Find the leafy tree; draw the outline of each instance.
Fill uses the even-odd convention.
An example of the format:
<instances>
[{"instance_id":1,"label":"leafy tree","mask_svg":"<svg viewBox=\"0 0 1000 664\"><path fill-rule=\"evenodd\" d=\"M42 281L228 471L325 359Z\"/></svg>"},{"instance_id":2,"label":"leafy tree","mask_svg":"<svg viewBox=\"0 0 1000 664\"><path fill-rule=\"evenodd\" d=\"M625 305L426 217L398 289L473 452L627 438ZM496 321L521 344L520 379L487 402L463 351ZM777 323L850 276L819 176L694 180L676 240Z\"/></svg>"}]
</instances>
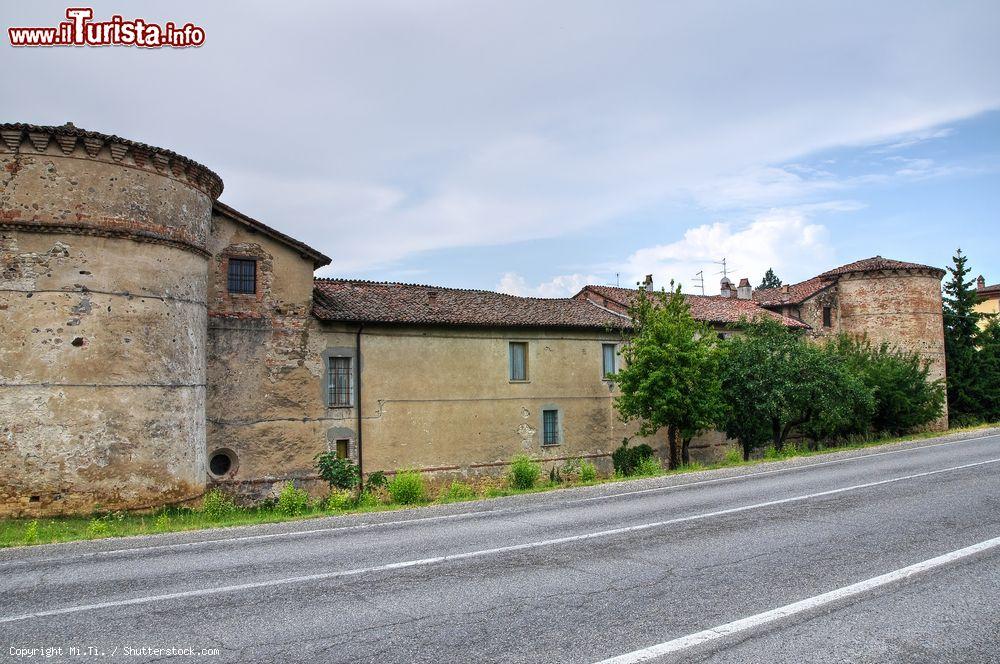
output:
<instances>
[{"instance_id":1,"label":"leafy tree","mask_svg":"<svg viewBox=\"0 0 1000 664\"><path fill-rule=\"evenodd\" d=\"M761 283L757 288L762 289L778 288L782 285L782 281L777 277L772 268L768 268Z\"/></svg>"},{"instance_id":2,"label":"leafy tree","mask_svg":"<svg viewBox=\"0 0 1000 664\"><path fill-rule=\"evenodd\" d=\"M993 318L987 325L980 335L980 345L978 353L978 367L980 391L982 395L978 412L982 419L993 422L1000 421L1000 319Z\"/></svg>"},{"instance_id":3,"label":"leafy tree","mask_svg":"<svg viewBox=\"0 0 1000 664\"><path fill-rule=\"evenodd\" d=\"M675 468L688 460L687 442L699 431L711 428L718 419L722 409L722 396L718 373L717 337L708 326L694 319L678 285L675 289L671 281L671 292L648 293L640 290L629 312L633 322L633 329L623 344L622 353L626 365L612 377L622 392L614 403L622 420L640 419L640 435L649 436L666 426L668 434L670 467Z\"/></svg>"},{"instance_id":4,"label":"leafy tree","mask_svg":"<svg viewBox=\"0 0 1000 664\"><path fill-rule=\"evenodd\" d=\"M931 422L942 414L945 400L945 387L942 380L929 380L930 363L915 352L907 352L895 349L886 342L876 346L866 339L841 335L829 342L829 350L842 358L850 372L859 378L872 395L874 402L870 420L859 420L851 424L845 433L864 433L870 430L898 435Z\"/></svg>"},{"instance_id":5,"label":"leafy tree","mask_svg":"<svg viewBox=\"0 0 1000 664\"><path fill-rule=\"evenodd\" d=\"M724 421L726 434L742 443L744 459L748 459L752 450L769 442L780 452L789 434L797 428L814 437L820 437L843 429L873 408L871 395L858 378L851 375L843 361L822 347L805 340L801 334L790 331L773 319L763 318L741 324L743 334L732 337L725 345L721 371L722 387L729 404Z\"/></svg>"},{"instance_id":6,"label":"leafy tree","mask_svg":"<svg viewBox=\"0 0 1000 664\"><path fill-rule=\"evenodd\" d=\"M978 293L972 287L973 281L966 266L967 258L959 248L952 258L954 265L947 267L951 277L944 286L943 306L948 400L949 411L959 421L966 418L977 418L983 396L980 388L977 367L977 348L979 332L978 323L982 315L973 310L979 299Z\"/></svg>"}]
</instances>

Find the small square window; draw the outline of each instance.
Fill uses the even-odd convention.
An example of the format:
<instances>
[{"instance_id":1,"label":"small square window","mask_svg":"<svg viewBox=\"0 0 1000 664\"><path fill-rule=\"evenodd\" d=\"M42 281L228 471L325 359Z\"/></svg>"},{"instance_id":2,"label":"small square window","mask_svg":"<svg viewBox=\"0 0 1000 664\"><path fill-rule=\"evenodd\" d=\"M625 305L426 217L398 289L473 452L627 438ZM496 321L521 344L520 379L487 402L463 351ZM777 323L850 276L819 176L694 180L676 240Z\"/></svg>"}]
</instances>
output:
<instances>
[{"instance_id":1,"label":"small square window","mask_svg":"<svg viewBox=\"0 0 1000 664\"><path fill-rule=\"evenodd\" d=\"M352 403L352 357L329 357L328 380L329 403L330 407L350 407Z\"/></svg>"},{"instance_id":2,"label":"small square window","mask_svg":"<svg viewBox=\"0 0 1000 664\"><path fill-rule=\"evenodd\" d=\"M608 378L616 372L616 344L602 344L602 377L606 379Z\"/></svg>"},{"instance_id":3,"label":"small square window","mask_svg":"<svg viewBox=\"0 0 1000 664\"><path fill-rule=\"evenodd\" d=\"M228 290L231 293L244 294L256 294L256 260L252 259L230 258L228 261Z\"/></svg>"},{"instance_id":4,"label":"small square window","mask_svg":"<svg viewBox=\"0 0 1000 664\"><path fill-rule=\"evenodd\" d=\"M349 448L349 441L346 439L340 439L336 441L336 454L337 458L344 459L348 458Z\"/></svg>"},{"instance_id":5,"label":"small square window","mask_svg":"<svg viewBox=\"0 0 1000 664\"><path fill-rule=\"evenodd\" d=\"M527 381L527 348L528 344L525 342L511 342L509 345L509 379L512 381Z\"/></svg>"},{"instance_id":6,"label":"small square window","mask_svg":"<svg viewBox=\"0 0 1000 664\"><path fill-rule=\"evenodd\" d=\"M554 445L559 443L559 410L543 410L543 434L542 445Z\"/></svg>"},{"instance_id":7,"label":"small square window","mask_svg":"<svg viewBox=\"0 0 1000 664\"><path fill-rule=\"evenodd\" d=\"M832 308L829 306L824 306L822 314L824 327L832 327Z\"/></svg>"}]
</instances>

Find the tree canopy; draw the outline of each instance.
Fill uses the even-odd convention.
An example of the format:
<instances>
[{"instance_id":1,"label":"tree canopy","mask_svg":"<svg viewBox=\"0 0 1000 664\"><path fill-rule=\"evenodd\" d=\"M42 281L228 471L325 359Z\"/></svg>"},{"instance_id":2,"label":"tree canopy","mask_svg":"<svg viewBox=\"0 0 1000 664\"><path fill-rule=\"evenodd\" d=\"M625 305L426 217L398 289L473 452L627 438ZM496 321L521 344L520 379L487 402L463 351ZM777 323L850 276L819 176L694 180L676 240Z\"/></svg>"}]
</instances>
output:
<instances>
[{"instance_id":1,"label":"tree canopy","mask_svg":"<svg viewBox=\"0 0 1000 664\"><path fill-rule=\"evenodd\" d=\"M780 287L782 285L782 281L777 276L773 270L773 268L768 268L761 283L757 288L760 289L767 289Z\"/></svg>"},{"instance_id":2,"label":"tree canopy","mask_svg":"<svg viewBox=\"0 0 1000 664\"><path fill-rule=\"evenodd\" d=\"M648 293L641 290L629 311L634 327L621 348L625 366L612 377L621 391L614 403L621 418L626 421L636 419L640 420L640 435L649 436L665 426L668 430L671 468L688 462L687 444L697 432L711 428L718 420L722 407L721 388L718 373L718 355L716 351L716 336L708 326L693 319L688 305L680 291L671 284L671 292ZM681 440L681 459L678 458L678 436Z\"/></svg>"},{"instance_id":3,"label":"tree canopy","mask_svg":"<svg viewBox=\"0 0 1000 664\"><path fill-rule=\"evenodd\" d=\"M779 452L792 431L798 428L814 436L828 435L843 429L853 420L871 411L873 407L872 396L860 380L849 372L844 361L824 347L807 341L800 333L790 332L778 322L770 319L742 323L742 334L727 340L721 362L721 381L728 407L723 423L727 435L741 442L745 459L749 458L751 451L770 442Z\"/></svg>"},{"instance_id":4,"label":"tree canopy","mask_svg":"<svg viewBox=\"0 0 1000 664\"><path fill-rule=\"evenodd\" d=\"M977 418L984 395L981 391L977 365L979 361L977 351L979 332L978 323L982 316L973 309L979 300L978 293L972 287L973 281L966 266L967 258L959 248L948 271L951 275L943 288L943 307L948 399L949 411L953 419L959 422L967 418Z\"/></svg>"}]
</instances>

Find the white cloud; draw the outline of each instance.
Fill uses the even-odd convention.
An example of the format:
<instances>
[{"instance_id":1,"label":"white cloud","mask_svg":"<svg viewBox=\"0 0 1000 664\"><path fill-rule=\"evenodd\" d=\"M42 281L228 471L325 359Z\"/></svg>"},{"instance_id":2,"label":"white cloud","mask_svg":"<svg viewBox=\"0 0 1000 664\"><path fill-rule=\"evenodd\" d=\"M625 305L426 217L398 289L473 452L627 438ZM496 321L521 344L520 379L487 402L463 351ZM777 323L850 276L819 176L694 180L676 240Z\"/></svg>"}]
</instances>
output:
<instances>
[{"instance_id":1,"label":"white cloud","mask_svg":"<svg viewBox=\"0 0 1000 664\"><path fill-rule=\"evenodd\" d=\"M120 12L156 20L189 19L206 27L207 45L198 49L6 49L5 84L21 92L4 100L8 119L100 129L180 151L218 171L226 182L225 200L250 215L308 242L334 258L334 273L379 269L423 251L560 237L689 197L713 209L779 207L842 196L847 185L826 172L790 163L818 150L843 145L877 145L894 150L942 135L941 125L1000 106L1000 42L994 34L1000 6L991 0L929 4L916 11L905 1L854 4L763 1L749 3L643 2L621 4L581 1L474 3L446 0L429 3L314 3L293 12L273 3L242 3L239 12L215 3L175 1L169 5L134 0ZM51 25L65 13L65 2L0 3L0 17L9 25ZM122 95L122 80L129 81L129 98L157 100L137 115L129 104L108 104ZM680 230L676 219L660 224Z\"/></svg>"},{"instance_id":2,"label":"white cloud","mask_svg":"<svg viewBox=\"0 0 1000 664\"><path fill-rule=\"evenodd\" d=\"M695 275L699 270L704 272L705 294L718 294L721 267L714 262L726 258L730 278L737 282L742 277L749 277L753 285L757 284L767 269L772 267L786 282L810 276L820 267L829 265L832 255L828 230L822 224L810 222L809 215L815 208L802 207L769 210L743 225L726 222L717 222L688 229L680 240L667 244L644 248L631 255L623 268L624 273L631 275L630 281L638 281L646 274L653 274L656 287L666 286L671 279L681 283L685 292L696 293Z\"/></svg>"},{"instance_id":3,"label":"white cloud","mask_svg":"<svg viewBox=\"0 0 1000 664\"><path fill-rule=\"evenodd\" d=\"M578 293L583 286L591 284L602 284L605 280L601 277L594 275L573 274L557 276L550 280L536 285L529 285L524 277L514 272L507 272L501 278L496 288L497 291L514 295L551 298L556 297L568 297Z\"/></svg>"}]
</instances>

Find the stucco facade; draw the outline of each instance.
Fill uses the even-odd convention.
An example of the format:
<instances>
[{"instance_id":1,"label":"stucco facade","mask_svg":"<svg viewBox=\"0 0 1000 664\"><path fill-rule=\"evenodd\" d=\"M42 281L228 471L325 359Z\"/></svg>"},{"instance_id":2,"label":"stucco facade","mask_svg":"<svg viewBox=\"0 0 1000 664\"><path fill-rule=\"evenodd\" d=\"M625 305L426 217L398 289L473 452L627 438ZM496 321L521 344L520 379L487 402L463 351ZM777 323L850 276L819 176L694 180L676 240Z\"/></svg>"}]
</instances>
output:
<instances>
[{"instance_id":1,"label":"stucco facade","mask_svg":"<svg viewBox=\"0 0 1000 664\"><path fill-rule=\"evenodd\" d=\"M515 454L527 453L549 465L586 457L608 472L611 452L626 438L648 443L665 457L665 436L635 439L637 424L621 422L614 411L615 388L606 378L606 345L621 342L631 290L589 285L575 298L541 299L431 286L313 278L329 257L218 201L223 182L207 168L170 151L72 127L0 126L0 442L0 516L68 513L104 509L145 508L197 499L212 485L259 498L290 478L319 492L313 457L334 449L362 462L364 472L418 469L434 480L500 474ZM873 270L870 258L864 266L759 299L743 282L727 296L689 296L692 313L726 335L742 317L763 315L818 336L844 330L917 350L933 361L937 377L944 373L938 270L909 264ZM692 441L692 457L709 460L722 454L730 442L714 431Z\"/></svg>"}]
</instances>

